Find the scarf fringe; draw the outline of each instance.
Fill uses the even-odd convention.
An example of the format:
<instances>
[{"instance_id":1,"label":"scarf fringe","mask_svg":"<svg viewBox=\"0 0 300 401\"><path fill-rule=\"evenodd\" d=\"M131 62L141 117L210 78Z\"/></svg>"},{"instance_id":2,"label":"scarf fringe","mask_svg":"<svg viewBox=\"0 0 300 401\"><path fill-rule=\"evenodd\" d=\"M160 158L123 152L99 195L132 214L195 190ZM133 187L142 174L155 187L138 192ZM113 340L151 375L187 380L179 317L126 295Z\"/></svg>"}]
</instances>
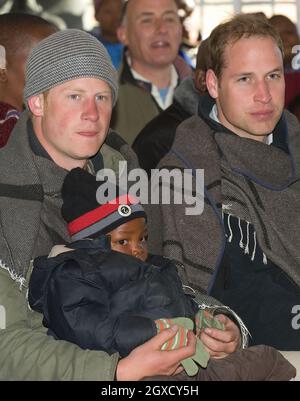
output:
<instances>
[{"instance_id":1,"label":"scarf fringe","mask_svg":"<svg viewBox=\"0 0 300 401\"><path fill-rule=\"evenodd\" d=\"M241 225L241 221L242 220L238 219L238 223L240 231L241 238L239 244L240 248L245 249L246 247L247 246L243 244L243 231Z\"/></svg>"},{"instance_id":2,"label":"scarf fringe","mask_svg":"<svg viewBox=\"0 0 300 401\"><path fill-rule=\"evenodd\" d=\"M1 260L0 261L0 267L8 272L12 280L19 284L19 289L22 290L22 287L26 288L25 282L26 284L26 279L20 275L19 275L10 268Z\"/></svg>"},{"instance_id":3,"label":"scarf fringe","mask_svg":"<svg viewBox=\"0 0 300 401\"><path fill-rule=\"evenodd\" d=\"M229 235L228 239L229 244L232 240L233 238L233 233L231 228L230 221L231 214L229 214L228 217L228 226L230 233L230 237Z\"/></svg>"},{"instance_id":4,"label":"scarf fringe","mask_svg":"<svg viewBox=\"0 0 300 401\"><path fill-rule=\"evenodd\" d=\"M266 257L265 253L263 253L263 262L266 266L268 262L267 261L267 255Z\"/></svg>"},{"instance_id":5,"label":"scarf fringe","mask_svg":"<svg viewBox=\"0 0 300 401\"><path fill-rule=\"evenodd\" d=\"M254 245L253 252L251 257L251 261L253 261L255 257L256 247L256 230L254 233Z\"/></svg>"},{"instance_id":6,"label":"scarf fringe","mask_svg":"<svg viewBox=\"0 0 300 401\"><path fill-rule=\"evenodd\" d=\"M245 249L245 253L244 251L245 254L249 254L249 226L250 224L247 220L247 241Z\"/></svg>"},{"instance_id":7,"label":"scarf fringe","mask_svg":"<svg viewBox=\"0 0 300 401\"><path fill-rule=\"evenodd\" d=\"M204 303L203 303L199 305L200 310L201 309L211 309L211 308L222 311L222 309L225 309L233 315L237 322L238 322L242 337L242 343L241 345L243 349L247 348L248 344L248 336L252 337L244 322L243 321L236 312L234 312L231 308L227 306L213 305L208 305Z\"/></svg>"},{"instance_id":8,"label":"scarf fringe","mask_svg":"<svg viewBox=\"0 0 300 401\"><path fill-rule=\"evenodd\" d=\"M242 223L243 219L242 221L239 217L237 217L238 221L238 225L240 233L239 246L243 250L244 254L250 254L250 225L251 223L247 221L243 221L247 224L246 231L244 235L245 230L243 230ZM228 212L227 225L229 233L230 234L225 234L226 237L228 242L231 243L233 239L233 233L231 225L231 216L236 217L229 213ZM253 249L251 257L251 261L254 261L256 254L257 244L256 231L254 231L253 234ZM225 221L224 219L224 215L223 210L229 210L230 206L231 205L223 205L222 215L223 217L223 221ZM263 253L263 264L266 265L268 264L268 260L266 255L267 254ZM245 236L246 238L246 243L245 240Z\"/></svg>"},{"instance_id":9,"label":"scarf fringe","mask_svg":"<svg viewBox=\"0 0 300 401\"><path fill-rule=\"evenodd\" d=\"M196 291L191 287L187 285L183 284L182 287L183 291L186 292L186 289L192 290L190 291L194 294L196 294Z\"/></svg>"},{"instance_id":10,"label":"scarf fringe","mask_svg":"<svg viewBox=\"0 0 300 401\"><path fill-rule=\"evenodd\" d=\"M232 309L227 306L219 305L213 305L207 304L203 303L199 304L198 303L199 309L217 309L221 310L224 309L234 316L239 325L242 336L242 349L247 348L248 344L248 336L252 337L246 326L238 314L235 313ZM182 286L183 290L184 290L188 289L192 291L192 293L196 294L196 291L191 287L187 285Z\"/></svg>"}]
</instances>

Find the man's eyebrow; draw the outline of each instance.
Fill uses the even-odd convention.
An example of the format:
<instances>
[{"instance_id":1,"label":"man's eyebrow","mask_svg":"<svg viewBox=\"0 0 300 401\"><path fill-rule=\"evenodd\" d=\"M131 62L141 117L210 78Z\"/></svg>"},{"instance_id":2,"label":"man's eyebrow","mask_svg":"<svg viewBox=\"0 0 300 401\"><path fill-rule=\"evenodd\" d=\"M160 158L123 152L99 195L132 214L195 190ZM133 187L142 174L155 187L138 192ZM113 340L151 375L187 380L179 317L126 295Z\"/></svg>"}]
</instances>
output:
<instances>
[{"instance_id":1,"label":"man's eyebrow","mask_svg":"<svg viewBox=\"0 0 300 401\"><path fill-rule=\"evenodd\" d=\"M253 72L239 72L235 74L233 74L234 77L243 76L248 76L253 75Z\"/></svg>"},{"instance_id":2,"label":"man's eyebrow","mask_svg":"<svg viewBox=\"0 0 300 401\"><path fill-rule=\"evenodd\" d=\"M82 88L74 87L70 86L65 88L64 87L63 92L67 92L72 91L80 93L86 93L86 90ZM100 94L107 93L107 94L111 93L111 91L106 89L102 89L104 90L99 90L99 91L95 93L95 95Z\"/></svg>"},{"instance_id":3,"label":"man's eyebrow","mask_svg":"<svg viewBox=\"0 0 300 401\"><path fill-rule=\"evenodd\" d=\"M67 87L66 86L63 90L63 92L70 91L74 91L83 93L84 91L84 89L71 86Z\"/></svg>"},{"instance_id":4,"label":"man's eyebrow","mask_svg":"<svg viewBox=\"0 0 300 401\"><path fill-rule=\"evenodd\" d=\"M106 89L105 90L101 90L95 93L96 94L111 94L111 91Z\"/></svg>"},{"instance_id":5,"label":"man's eyebrow","mask_svg":"<svg viewBox=\"0 0 300 401\"><path fill-rule=\"evenodd\" d=\"M144 11L142 12L136 16L136 19L140 19L141 18L154 16L154 12L150 12Z\"/></svg>"},{"instance_id":6,"label":"man's eyebrow","mask_svg":"<svg viewBox=\"0 0 300 401\"><path fill-rule=\"evenodd\" d=\"M276 72L282 72L283 73L284 72L283 67L279 66L273 69L266 74L268 74Z\"/></svg>"},{"instance_id":7,"label":"man's eyebrow","mask_svg":"<svg viewBox=\"0 0 300 401\"><path fill-rule=\"evenodd\" d=\"M250 76L256 73L254 72L248 72L244 71L246 72L239 72L235 74L233 74L233 77L246 76ZM267 75L275 72L279 72L283 73L283 68L281 67L277 67L269 71L264 75Z\"/></svg>"},{"instance_id":8,"label":"man's eyebrow","mask_svg":"<svg viewBox=\"0 0 300 401\"><path fill-rule=\"evenodd\" d=\"M137 17L137 19L145 17L149 16L147 17L154 16L155 14L155 13L151 11L144 11L140 13ZM162 15L162 16L171 15L178 16L177 12L173 10L169 10L165 11Z\"/></svg>"}]
</instances>

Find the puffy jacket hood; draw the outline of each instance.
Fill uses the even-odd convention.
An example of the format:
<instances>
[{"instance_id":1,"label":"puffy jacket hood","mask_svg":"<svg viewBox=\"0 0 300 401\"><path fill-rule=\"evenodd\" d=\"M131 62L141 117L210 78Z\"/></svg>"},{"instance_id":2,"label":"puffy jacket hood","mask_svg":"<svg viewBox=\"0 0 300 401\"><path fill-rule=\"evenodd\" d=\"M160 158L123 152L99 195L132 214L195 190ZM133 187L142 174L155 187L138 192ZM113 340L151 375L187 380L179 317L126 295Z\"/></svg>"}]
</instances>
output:
<instances>
[{"instance_id":1,"label":"puffy jacket hood","mask_svg":"<svg viewBox=\"0 0 300 401\"><path fill-rule=\"evenodd\" d=\"M119 288L127 281L137 280L142 276L147 276L150 271L158 268L146 263L145 263L133 257L111 250L110 243L110 237L106 236L102 236L94 240L87 239L78 241L68 244L68 248L74 249L72 252L66 251L54 257L43 256L37 257L34 261L34 268L30 280L28 299L31 308L43 314L44 303L46 295L48 282L55 269L67 263L83 263L84 267L82 274L87 275L94 273L96 265L102 271L103 275L111 287L111 291L115 291ZM130 269L123 268L130 263Z\"/></svg>"}]
</instances>

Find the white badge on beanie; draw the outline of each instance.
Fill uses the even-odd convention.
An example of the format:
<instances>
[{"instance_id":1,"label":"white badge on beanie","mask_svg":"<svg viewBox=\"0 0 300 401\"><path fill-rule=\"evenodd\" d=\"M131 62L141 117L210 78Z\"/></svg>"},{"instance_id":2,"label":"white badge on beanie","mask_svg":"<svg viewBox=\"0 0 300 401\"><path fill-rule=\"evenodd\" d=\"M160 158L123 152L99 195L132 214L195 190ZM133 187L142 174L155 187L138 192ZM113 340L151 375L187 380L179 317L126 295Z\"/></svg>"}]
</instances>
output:
<instances>
[{"instance_id":1,"label":"white badge on beanie","mask_svg":"<svg viewBox=\"0 0 300 401\"><path fill-rule=\"evenodd\" d=\"M5 47L1 45L0 46L0 69L6 69L6 54Z\"/></svg>"},{"instance_id":2,"label":"white badge on beanie","mask_svg":"<svg viewBox=\"0 0 300 401\"><path fill-rule=\"evenodd\" d=\"M120 205L118 208L118 212L121 216L126 217L131 215L132 211L129 205L123 204L125 205Z\"/></svg>"}]
</instances>

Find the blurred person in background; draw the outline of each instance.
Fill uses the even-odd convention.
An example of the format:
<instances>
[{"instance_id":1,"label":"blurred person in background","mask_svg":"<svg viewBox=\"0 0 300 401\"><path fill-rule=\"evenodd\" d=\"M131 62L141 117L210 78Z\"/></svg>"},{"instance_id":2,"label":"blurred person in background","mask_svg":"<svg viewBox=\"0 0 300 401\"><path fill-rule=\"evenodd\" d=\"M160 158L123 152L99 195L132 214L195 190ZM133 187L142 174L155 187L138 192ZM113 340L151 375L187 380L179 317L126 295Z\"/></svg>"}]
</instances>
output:
<instances>
[{"instance_id":1,"label":"blurred person in background","mask_svg":"<svg viewBox=\"0 0 300 401\"><path fill-rule=\"evenodd\" d=\"M297 55L297 51L294 46L300 45L300 41L296 26L289 18L284 15L273 15L268 21L276 28L279 33L283 43L284 51L284 59L285 81L286 86L285 93L285 106L291 110L295 108L290 109L291 102L292 104L295 99L300 93L300 64L298 64L298 68L294 68L297 63L293 62L293 60Z\"/></svg>"},{"instance_id":2,"label":"blurred person in background","mask_svg":"<svg viewBox=\"0 0 300 401\"><path fill-rule=\"evenodd\" d=\"M175 91L173 104L148 123L139 134L133 144L133 148L138 157L140 166L146 171L150 178L151 169L154 169L162 158L168 153L172 146L176 131L179 124L185 120L198 112L198 104L200 96L204 95L207 90L205 82L205 77L208 66L208 38L200 44L198 51L196 67L194 77L190 77L182 81Z\"/></svg>"},{"instance_id":3,"label":"blurred person in background","mask_svg":"<svg viewBox=\"0 0 300 401\"><path fill-rule=\"evenodd\" d=\"M291 63L295 53L293 53L293 47L300 44L299 34L298 34L296 25L287 17L284 15L273 15L268 21L276 28L279 33L283 43L284 49L284 66L285 70L293 69Z\"/></svg>"},{"instance_id":4,"label":"blurred person in background","mask_svg":"<svg viewBox=\"0 0 300 401\"><path fill-rule=\"evenodd\" d=\"M175 89L184 78L192 75L192 68L177 54L182 40L182 26L178 14L178 7L175 0L130 0L125 4L122 22L118 30L119 39L126 47L124 51L123 63L120 70L119 81L119 99L113 112L112 123L112 128L119 132L128 143L132 144L137 135L149 121L172 104Z\"/></svg>"},{"instance_id":5,"label":"blurred person in background","mask_svg":"<svg viewBox=\"0 0 300 401\"><path fill-rule=\"evenodd\" d=\"M188 63L194 68L196 67L197 51L202 39L199 23L198 22L196 4L194 0L177 0L178 6L178 11L179 15L182 25L183 33L182 38L182 42L180 48L179 53L185 60Z\"/></svg>"},{"instance_id":6,"label":"blurred person in background","mask_svg":"<svg viewBox=\"0 0 300 401\"><path fill-rule=\"evenodd\" d=\"M0 147L4 147L7 142L11 132L15 125L23 108L23 96L25 68L26 60L32 49L39 41L58 30L56 26L40 17L28 14L14 13L0 15L0 78Z\"/></svg>"},{"instance_id":7,"label":"blurred person in background","mask_svg":"<svg viewBox=\"0 0 300 401\"><path fill-rule=\"evenodd\" d=\"M117 34L117 29L120 23L121 17L122 8L124 1L122 0L94 0L95 15L95 19L98 21L99 25L93 29L90 33L100 40L107 50L112 60L113 64L118 71L122 60L123 44L120 43Z\"/></svg>"}]
</instances>

